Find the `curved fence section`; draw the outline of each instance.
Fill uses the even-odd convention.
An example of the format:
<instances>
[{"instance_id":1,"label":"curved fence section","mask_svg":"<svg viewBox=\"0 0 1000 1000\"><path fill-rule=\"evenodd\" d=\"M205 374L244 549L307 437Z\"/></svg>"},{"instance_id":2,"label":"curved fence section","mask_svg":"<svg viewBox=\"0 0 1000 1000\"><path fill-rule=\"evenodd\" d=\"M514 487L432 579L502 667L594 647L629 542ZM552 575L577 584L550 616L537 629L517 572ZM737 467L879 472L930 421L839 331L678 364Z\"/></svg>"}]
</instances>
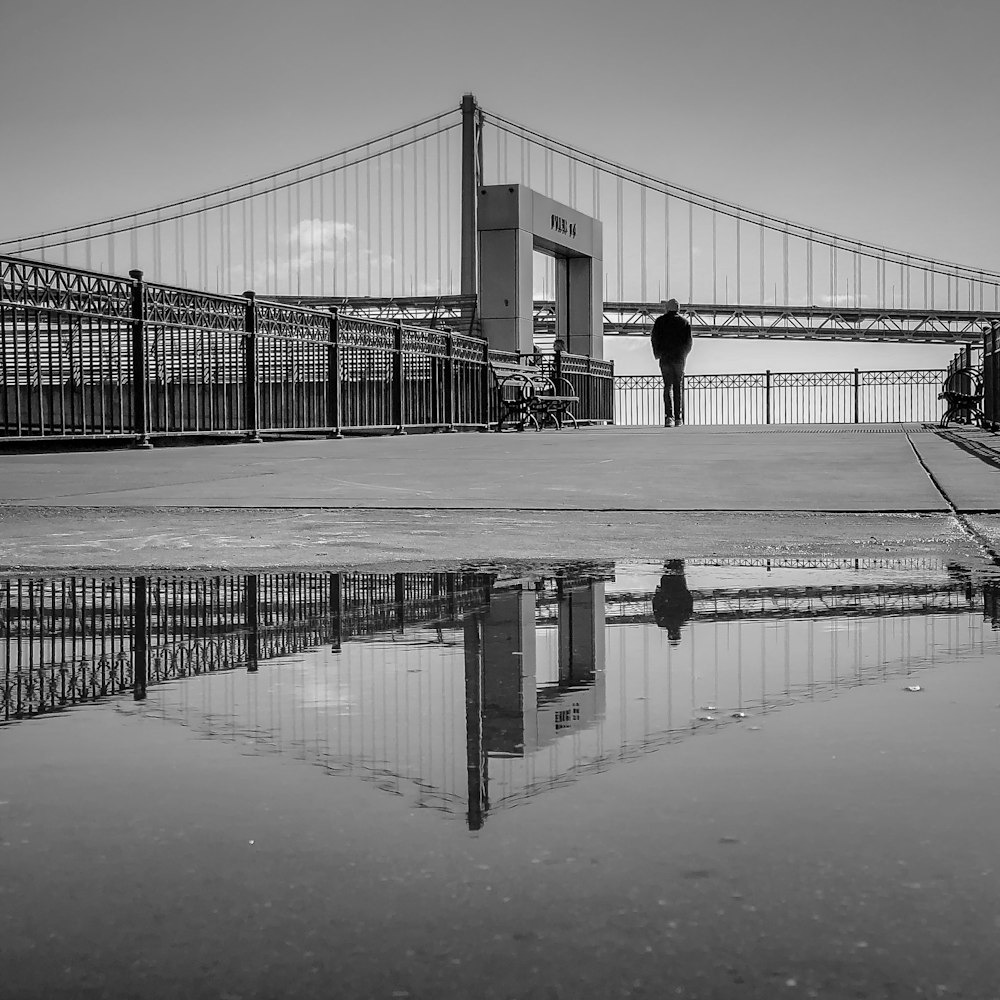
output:
<instances>
[{"instance_id":1,"label":"curved fence section","mask_svg":"<svg viewBox=\"0 0 1000 1000\"><path fill-rule=\"evenodd\" d=\"M991 324L991 328L984 333L983 360L983 387L984 391L983 410L986 424L992 431L1000 430L1000 321Z\"/></svg>"}]
</instances>

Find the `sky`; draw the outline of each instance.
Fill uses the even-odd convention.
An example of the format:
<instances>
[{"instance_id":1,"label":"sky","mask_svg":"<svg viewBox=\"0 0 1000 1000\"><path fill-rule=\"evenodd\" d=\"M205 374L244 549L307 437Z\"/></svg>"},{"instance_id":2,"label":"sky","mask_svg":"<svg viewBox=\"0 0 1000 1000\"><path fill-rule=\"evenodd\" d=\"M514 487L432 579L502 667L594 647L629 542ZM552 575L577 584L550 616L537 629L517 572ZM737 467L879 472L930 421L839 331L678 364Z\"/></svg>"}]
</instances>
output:
<instances>
[{"instance_id":1,"label":"sky","mask_svg":"<svg viewBox=\"0 0 1000 1000\"><path fill-rule=\"evenodd\" d=\"M7 238L126 213L307 161L458 105L465 92L492 112L657 176L758 210L915 253L1000 271L1000 59L1000 0L617 0L508 0L504 4L449 0L0 0L0 115L4 152L0 160L0 236ZM700 340L691 356L691 371L785 370L937 366L955 352L949 347ZM607 349L622 373L652 370L646 342L609 340Z\"/></svg>"}]
</instances>

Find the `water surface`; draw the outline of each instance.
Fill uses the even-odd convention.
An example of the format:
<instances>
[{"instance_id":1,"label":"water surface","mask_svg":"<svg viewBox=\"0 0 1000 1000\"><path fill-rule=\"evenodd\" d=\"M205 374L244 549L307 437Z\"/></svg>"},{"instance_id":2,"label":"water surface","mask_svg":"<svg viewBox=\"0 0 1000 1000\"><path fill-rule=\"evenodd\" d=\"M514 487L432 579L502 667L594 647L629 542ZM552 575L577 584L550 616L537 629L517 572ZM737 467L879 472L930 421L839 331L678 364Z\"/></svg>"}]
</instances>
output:
<instances>
[{"instance_id":1,"label":"water surface","mask_svg":"<svg viewBox=\"0 0 1000 1000\"><path fill-rule=\"evenodd\" d=\"M933 560L669 561L644 564L476 567L440 572L55 577L0 580L0 668L5 726L0 727L0 938L11 996L413 997L692 996L995 996L997 905L998 596L995 585Z\"/></svg>"}]
</instances>

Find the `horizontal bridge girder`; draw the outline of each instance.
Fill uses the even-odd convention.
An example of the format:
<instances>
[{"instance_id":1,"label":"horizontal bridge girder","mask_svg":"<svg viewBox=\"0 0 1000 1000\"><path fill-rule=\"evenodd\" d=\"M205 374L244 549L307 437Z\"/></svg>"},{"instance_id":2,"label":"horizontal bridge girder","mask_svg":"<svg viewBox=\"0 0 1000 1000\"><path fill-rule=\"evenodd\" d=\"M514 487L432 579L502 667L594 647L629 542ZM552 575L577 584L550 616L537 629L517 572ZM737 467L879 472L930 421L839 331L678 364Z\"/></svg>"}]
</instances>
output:
<instances>
[{"instance_id":1,"label":"horizontal bridge girder","mask_svg":"<svg viewBox=\"0 0 1000 1000\"><path fill-rule=\"evenodd\" d=\"M694 336L722 338L824 340L910 343L979 344L991 323L1000 321L1000 314L985 311L852 308L839 307L693 303L681 306L681 311L690 320ZM296 303L313 307L343 307L353 313L383 319L397 319L421 325L451 325L463 332L473 321L474 298L456 295L390 298L294 298ZM605 336L648 336L653 322L661 310L660 303L626 302L604 302L603 311ZM534 304L534 325L536 333L555 336L555 306L553 301L537 300Z\"/></svg>"},{"instance_id":2,"label":"horizontal bridge girder","mask_svg":"<svg viewBox=\"0 0 1000 1000\"><path fill-rule=\"evenodd\" d=\"M853 308L810 306L689 304L680 306L696 336L789 339L808 339L921 343L980 343L985 329L998 318L996 314L954 310L924 310ZM662 310L658 303L607 303L604 308L605 334L613 336L648 336L654 319ZM537 303L542 315L553 308L551 303Z\"/></svg>"}]
</instances>

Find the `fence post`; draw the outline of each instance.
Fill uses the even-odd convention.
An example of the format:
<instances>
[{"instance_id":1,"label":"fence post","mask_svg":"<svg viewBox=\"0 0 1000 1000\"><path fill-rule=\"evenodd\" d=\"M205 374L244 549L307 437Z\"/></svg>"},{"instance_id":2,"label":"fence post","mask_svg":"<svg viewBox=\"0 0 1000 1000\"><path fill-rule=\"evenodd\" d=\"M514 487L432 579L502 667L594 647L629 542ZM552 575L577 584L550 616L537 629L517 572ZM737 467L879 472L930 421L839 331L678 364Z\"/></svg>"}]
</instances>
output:
<instances>
[{"instance_id":1,"label":"fence post","mask_svg":"<svg viewBox=\"0 0 1000 1000\"><path fill-rule=\"evenodd\" d=\"M260 653L258 576L254 574L249 574L244 578L245 590L247 641L247 672L258 672Z\"/></svg>"},{"instance_id":2,"label":"fence post","mask_svg":"<svg viewBox=\"0 0 1000 1000\"><path fill-rule=\"evenodd\" d=\"M326 422L331 431L327 436L331 439L340 439L344 437L341 428L341 390L339 352L339 315L336 307L331 307L330 312L328 339L327 372L327 407Z\"/></svg>"},{"instance_id":3,"label":"fence post","mask_svg":"<svg viewBox=\"0 0 1000 1000\"><path fill-rule=\"evenodd\" d=\"M490 370L489 341L483 341L483 355L480 375L481 383L481 411L483 430L488 431L491 423L492 403L492 380Z\"/></svg>"},{"instance_id":4,"label":"fence post","mask_svg":"<svg viewBox=\"0 0 1000 1000\"><path fill-rule=\"evenodd\" d=\"M860 388L859 369L855 367L854 372L854 423L860 423Z\"/></svg>"},{"instance_id":5,"label":"fence post","mask_svg":"<svg viewBox=\"0 0 1000 1000\"><path fill-rule=\"evenodd\" d=\"M245 302L243 345L244 351L244 403L246 418L248 442L255 443L262 443L259 431L258 396L258 368L255 291L244 291Z\"/></svg>"},{"instance_id":6,"label":"fence post","mask_svg":"<svg viewBox=\"0 0 1000 1000\"><path fill-rule=\"evenodd\" d=\"M596 391L596 386L592 374L591 356L587 355L584 376L585 390L582 394L577 387L575 393L584 401L584 412L579 420L594 420L599 408L597 404L598 395Z\"/></svg>"},{"instance_id":7,"label":"fence post","mask_svg":"<svg viewBox=\"0 0 1000 1000\"><path fill-rule=\"evenodd\" d=\"M343 641L343 623L342 577L340 573L331 573L329 583L330 620L334 623L334 633L332 648L334 652L340 651Z\"/></svg>"},{"instance_id":8,"label":"fence post","mask_svg":"<svg viewBox=\"0 0 1000 1000\"><path fill-rule=\"evenodd\" d=\"M450 432L456 432L456 381L454 359L454 334L449 330L446 335L445 380L446 384L445 401L445 431Z\"/></svg>"},{"instance_id":9,"label":"fence post","mask_svg":"<svg viewBox=\"0 0 1000 1000\"><path fill-rule=\"evenodd\" d=\"M133 697L136 702L146 699L148 676L148 626L149 622L148 611L148 578L144 576L136 576L133 585L133 647L132 651L133 679Z\"/></svg>"},{"instance_id":10,"label":"fence post","mask_svg":"<svg viewBox=\"0 0 1000 1000\"><path fill-rule=\"evenodd\" d=\"M400 320L395 323L393 335L392 372L392 403L396 427L394 434L399 435L405 435L405 406L403 376L403 322Z\"/></svg>"},{"instance_id":11,"label":"fence post","mask_svg":"<svg viewBox=\"0 0 1000 1000\"><path fill-rule=\"evenodd\" d=\"M146 354L143 270L137 269L129 270L129 275L132 279L131 294L131 307L132 333L131 342L132 364L132 413L133 429L138 438L136 447L146 449L153 448L149 437L148 402L148 368Z\"/></svg>"},{"instance_id":12,"label":"fence post","mask_svg":"<svg viewBox=\"0 0 1000 1000\"><path fill-rule=\"evenodd\" d=\"M765 371L765 398L766 424L771 424L772 420L772 396L771 369Z\"/></svg>"}]
</instances>

